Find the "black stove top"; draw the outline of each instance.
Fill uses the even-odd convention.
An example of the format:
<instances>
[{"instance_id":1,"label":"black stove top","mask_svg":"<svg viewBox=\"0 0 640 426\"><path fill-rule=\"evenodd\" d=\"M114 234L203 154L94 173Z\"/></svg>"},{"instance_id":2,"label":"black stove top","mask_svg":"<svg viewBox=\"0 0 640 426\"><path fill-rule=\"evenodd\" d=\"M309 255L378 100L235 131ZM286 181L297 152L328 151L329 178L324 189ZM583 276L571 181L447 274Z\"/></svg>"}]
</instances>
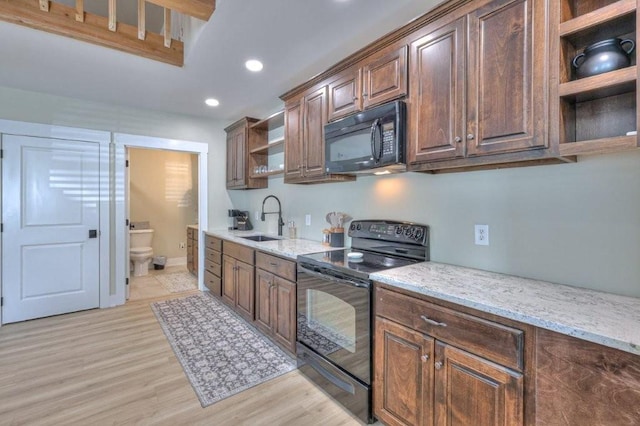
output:
<instances>
[{"instance_id":1,"label":"black stove top","mask_svg":"<svg viewBox=\"0 0 640 426\"><path fill-rule=\"evenodd\" d=\"M348 249L322 252L298 256L298 262L305 268L314 270L320 273L325 273L329 270L337 273L368 280L370 274L393 268L404 266L429 259L428 242L428 226L413 223L382 220L362 220L353 221L349 229L349 235L352 239L352 248ZM362 256L353 256L360 252Z\"/></svg>"},{"instance_id":2,"label":"black stove top","mask_svg":"<svg viewBox=\"0 0 640 426\"><path fill-rule=\"evenodd\" d=\"M363 276L389 269L408 265L417 262L417 260L377 253L369 251L353 249L346 249L342 250L329 251L309 254L299 257L299 260L315 264L315 265L345 271ZM360 252L363 256L359 258L349 257L349 254L356 254Z\"/></svg>"}]
</instances>

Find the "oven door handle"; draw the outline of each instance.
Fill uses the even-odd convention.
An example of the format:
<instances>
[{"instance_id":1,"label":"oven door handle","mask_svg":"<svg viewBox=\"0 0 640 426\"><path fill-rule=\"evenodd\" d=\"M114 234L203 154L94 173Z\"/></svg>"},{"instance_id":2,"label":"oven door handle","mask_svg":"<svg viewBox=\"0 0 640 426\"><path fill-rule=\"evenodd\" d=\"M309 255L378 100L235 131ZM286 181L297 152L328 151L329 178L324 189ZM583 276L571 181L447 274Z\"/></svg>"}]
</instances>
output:
<instances>
[{"instance_id":1,"label":"oven door handle","mask_svg":"<svg viewBox=\"0 0 640 426\"><path fill-rule=\"evenodd\" d=\"M327 275L314 271L308 269L304 267L299 265L298 267L299 271L303 272L320 279L326 280L340 284L345 284L361 288L370 288L370 283L359 282L351 280L344 278L340 278L329 275Z\"/></svg>"}]
</instances>

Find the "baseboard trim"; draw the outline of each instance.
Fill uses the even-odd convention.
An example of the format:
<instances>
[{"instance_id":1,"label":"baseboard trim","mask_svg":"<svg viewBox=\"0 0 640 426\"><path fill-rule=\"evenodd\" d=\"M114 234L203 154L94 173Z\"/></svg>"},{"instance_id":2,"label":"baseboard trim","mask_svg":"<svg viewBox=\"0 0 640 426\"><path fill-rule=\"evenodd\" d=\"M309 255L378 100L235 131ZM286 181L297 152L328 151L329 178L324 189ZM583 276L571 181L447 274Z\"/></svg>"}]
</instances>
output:
<instances>
[{"instance_id":1,"label":"baseboard trim","mask_svg":"<svg viewBox=\"0 0 640 426\"><path fill-rule=\"evenodd\" d=\"M187 257L177 257L175 258L168 258L166 264L167 267L172 266L177 266L186 265L187 263Z\"/></svg>"}]
</instances>

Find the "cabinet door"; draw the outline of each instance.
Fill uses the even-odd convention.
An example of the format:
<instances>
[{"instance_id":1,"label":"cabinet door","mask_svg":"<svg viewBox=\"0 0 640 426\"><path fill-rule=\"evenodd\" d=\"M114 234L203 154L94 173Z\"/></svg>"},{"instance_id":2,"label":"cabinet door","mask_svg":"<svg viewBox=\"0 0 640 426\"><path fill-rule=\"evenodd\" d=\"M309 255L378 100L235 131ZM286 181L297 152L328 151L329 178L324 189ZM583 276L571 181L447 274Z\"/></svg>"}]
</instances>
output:
<instances>
[{"instance_id":1,"label":"cabinet door","mask_svg":"<svg viewBox=\"0 0 640 426\"><path fill-rule=\"evenodd\" d=\"M302 177L303 153L302 125L302 109L300 101L292 103L288 103L285 107L285 173L284 177L285 181L294 180Z\"/></svg>"},{"instance_id":2,"label":"cabinet door","mask_svg":"<svg viewBox=\"0 0 640 426\"><path fill-rule=\"evenodd\" d=\"M465 59L464 17L444 25L437 23L433 24L433 32L411 43L411 80L408 149L408 161L412 164L459 157L465 155L462 140L464 136L464 67Z\"/></svg>"},{"instance_id":3,"label":"cabinet door","mask_svg":"<svg viewBox=\"0 0 640 426\"><path fill-rule=\"evenodd\" d=\"M273 285L274 277L272 274L261 269L257 268L256 271L255 296L255 321L258 326L268 333L272 331L272 299L271 294Z\"/></svg>"},{"instance_id":4,"label":"cabinet door","mask_svg":"<svg viewBox=\"0 0 640 426\"><path fill-rule=\"evenodd\" d=\"M196 235L193 241L192 249L193 269L192 273L197 277L199 272L199 248L198 235Z\"/></svg>"},{"instance_id":5,"label":"cabinet door","mask_svg":"<svg viewBox=\"0 0 640 426\"><path fill-rule=\"evenodd\" d=\"M363 107L368 108L406 95L407 91L407 76L408 72L407 63L407 46L403 46L399 49L395 48L391 51L377 56L363 66L364 91L363 96Z\"/></svg>"},{"instance_id":6,"label":"cabinet door","mask_svg":"<svg viewBox=\"0 0 640 426\"><path fill-rule=\"evenodd\" d=\"M304 169L303 176L308 177L321 176L325 174L324 169L325 154L324 147L324 126L327 122L327 87L325 86L320 89L307 95L304 99L304 152L303 159Z\"/></svg>"},{"instance_id":7,"label":"cabinet door","mask_svg":"<svg viewBox=\"0 0 640 426\"><path fill-rule=\"evenodd\" d=\"M249 322L254 322L254 302L255 298L254 277L254 266L237 261L236 266L237 279L236 282L236 311Z\"/></svg>"},{"instance_id":8,"label":"cabinet door","mask_svg":"<svg viewBox=\"0 0 640 426\"><path fill-rule=\"evenodd\" d=\"M514 426L523 425L523 379L522 375L451 346L437 341L436 345L435 368L435 425L442 426Z\"/></svg>"},{"instance_id":9,"label":"cabinet door","mask_svg":"<svg viewBox=\"0 0 640 426\"><path fill-rule=\"evenodd\" d=\"M433 425L433 363L431 359L434 353L434 339L415 331L380 317L375 318L375 350L374 369L375 373L374 388L374 410L377 417L384 423L391 426L402 425L422 425L429 426Z\"/></svg>"},{"instance_id":10,"label":"cabinet door","mask_svg":"<svg viewBox=\"0 0 640 426\"><path fill-rule=\"evenodd\" d=\"M246 185L247 144L246 133L244 129L239 129L234 139L235 155L235 185L238 186Z\"/></svg>"},{"instance_id":11,"label":"cabinet door","mask_svg":"<svg viewBox=\"0 0 640 426\"><path fill-rule=\"evenodd\" d=\"M280 344L287 348L295 354L296 330L296 284L275 276L275 285L272 292L273 304L273 316L272 321L274 337Z\"/></svg>"},{"instance_id":12,"label":"cabinet door","mask_svg":"<svg viewBox=\"0 0 640 426\"><path fill-rule=\"evenodd\" d=\"M361 84L362 78L362 73L360 69L356 70L349 69L339 75L335 81L331 82L328 86L328 120L332 121L361 110L362 108Z\"/></svg>"},{"instance_id":13,"label":"cabinet door","mask_svg":"<svg viewBox=\"0 0 640 426\"><path fill-rule=\"evenodd\" d=\"M236 260L226 255L224 255L222 260L223 264L222 295L222 300L226 303L231 306L235 306L236 296Z\"/></svg>"},{"instance_id":14,"label":"cabinet door","mask_svg":"<svg viewBox=\"0 0 640 426\"><path fill-rule=\"evenodd\" d=\"M469 95L468 102L467 149L470 156L522 150L546 146L544 120L547 102L545 76L546 52L545 46L544 15L545 2L537 0L499 0L492 2L468 15L469 23L468 91Z\"/></svg>"},{"instance_id":15,"label":"cabinet door","mask_svg":"<svg viewBox=\"0 0 640 426\"><path fill-rule=\"evenodd\" d=\"M230 132L232 133L227 134L226 147L226 154L227 158L226 165L226 181L227 187L233 187L235 184L236 177L235 179L236 173L235 169L236 167L236 158L235 160L236 151L234 143L235 143L235 132Z\"/></svg>"}]
</instances>

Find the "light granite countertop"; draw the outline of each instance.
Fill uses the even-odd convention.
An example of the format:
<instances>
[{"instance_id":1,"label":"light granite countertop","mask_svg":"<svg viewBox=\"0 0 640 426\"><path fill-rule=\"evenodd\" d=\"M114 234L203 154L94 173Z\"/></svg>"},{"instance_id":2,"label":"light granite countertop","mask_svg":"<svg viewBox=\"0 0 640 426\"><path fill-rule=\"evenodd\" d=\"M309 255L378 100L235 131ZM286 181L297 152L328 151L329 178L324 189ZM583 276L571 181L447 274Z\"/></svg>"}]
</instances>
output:
<instances>
[{"instance_id":1,"label":"light granite countertop","mask_svg":"<svg viewBox=\"0 0 640 426\"><path fill-rule=\"evenodd\" d=\"M205 234L241 244L266 252L295 260L298 255L341 249L343 247L329 247L324 245L319 242L305 239L290 239L260 232L254 231L221 230L216 229L205 231ZM264 235L275 238L279 240L258 242L241 238L244 236L252 236L255 235Z\"/></svg>"},{"instance_id":2,"label":"light granite countertop","mask_svg":"<svg viewBox=\"0 0 640 426\"><path fill-rule=\"evenodd\" d=\"M640 298L628 297L480 270L431 262L426 262L372 274L371 279L397 287L457 304L561 333L628 352L640 355Z\"/></svg>"}]
</instances>

